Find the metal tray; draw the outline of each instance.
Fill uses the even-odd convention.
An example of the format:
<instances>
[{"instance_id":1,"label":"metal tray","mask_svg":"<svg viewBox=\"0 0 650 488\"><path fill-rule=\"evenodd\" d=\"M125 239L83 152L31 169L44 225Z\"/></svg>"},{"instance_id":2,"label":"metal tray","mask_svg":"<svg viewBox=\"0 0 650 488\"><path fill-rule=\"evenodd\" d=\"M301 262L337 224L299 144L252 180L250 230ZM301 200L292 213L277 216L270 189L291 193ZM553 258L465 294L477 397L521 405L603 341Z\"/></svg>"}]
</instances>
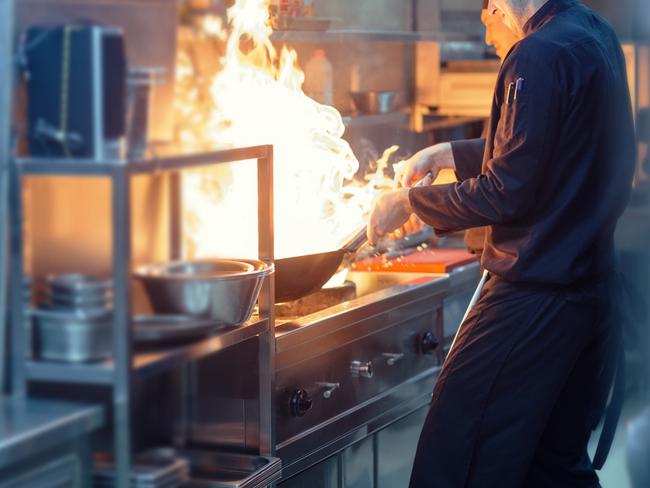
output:
<instances>
[{"instance_id":1,"label":"metal tray","mask_svg":"<svg viewBox=\"0 0 650 488\"><path fill-rule=\"evenodd\" d=\"M181 315L166 315L139 315L133 317L133 338L136 343L142 345L161 345L201 339L216 330L221 325L211 320L199 319L192 317Z\"/></svg>"},{"instance_id":2,"label":"metal tray","mask_svg":"<svg viewBox=\"0 0 650 488\"><path fill-rule=\"evenodd\" d=\"M189 481L182 486L186 488L254 488L266 486L277 480L281 477L281 462L280 458L261 456L237 454L200 450L179 450L177 455L188 460L191 465L191 476Z\"/></svg>"},{"instance_id":3,"label":"metal tray","mask_svg":"<svg viewBox=\"0 0 650 488\"><path fill-rule=\"evenodd\" d=\"M174 450L167 448L160 448L150 450L136 456L130 475L130 486L134 488L162 488L172 483L179 483L187 479L189 468L189 462L175 454ZM114 486L115 480L114 463L110 460L96 460L93 475L94 485Z\"/></svg>"}]
</instances>

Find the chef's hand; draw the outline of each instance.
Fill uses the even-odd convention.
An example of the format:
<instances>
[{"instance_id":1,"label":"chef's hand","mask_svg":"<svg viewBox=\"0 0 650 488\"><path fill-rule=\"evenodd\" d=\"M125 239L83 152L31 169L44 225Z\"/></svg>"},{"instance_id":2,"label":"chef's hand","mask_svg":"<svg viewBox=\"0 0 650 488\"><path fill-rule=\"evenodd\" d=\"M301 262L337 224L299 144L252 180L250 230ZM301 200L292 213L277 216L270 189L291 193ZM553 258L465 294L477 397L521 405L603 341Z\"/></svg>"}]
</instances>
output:
<instances>
[{"instance_id":1,"label":"chef's hand","mask_svg":"<svg viewBox=\"0 0 650 488\"><path fill-rule=\"evenodd\" d=\"M442 169L456 169L451 143L441 143L424 149L413 156L408 160L396 171L395 178L395 183L397 188L409 188L421 180L426 177L427 173L431 173L434 181Z\"/></svg>"},{"instance_id":2,"label":"chef's hand","mask_svg":"<svg viewBox=\"0 0 650 488\"><path fill-rule=\"evenodd\" d=\"M374 245L384 236L403 226L409 219L413 213L409 198L409 188L383 193L376 201L370 217L367 232L369 242Z\"/></svg>"}]
</instances>

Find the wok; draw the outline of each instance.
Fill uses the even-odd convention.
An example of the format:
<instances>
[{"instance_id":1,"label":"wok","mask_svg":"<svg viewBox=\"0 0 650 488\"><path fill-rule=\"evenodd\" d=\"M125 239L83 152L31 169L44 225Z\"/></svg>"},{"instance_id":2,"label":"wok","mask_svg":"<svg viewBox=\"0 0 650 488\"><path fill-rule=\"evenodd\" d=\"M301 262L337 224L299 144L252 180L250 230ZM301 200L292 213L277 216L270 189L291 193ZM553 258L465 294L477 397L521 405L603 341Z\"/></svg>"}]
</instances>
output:
<instances>
[{"instance_id":1,"label":"wok","mask_svg":"<svg viewBox=\"0 0 650 488\"><path fill-rule=\"evenodd\" d=\"M279 259L275 261L275 303L286 302L296 300L317 291L324 286L336 272L344 260L345 256L356 253L367 241L365 226L340 249L334 251Z\"/></svg>"}]
</instances>

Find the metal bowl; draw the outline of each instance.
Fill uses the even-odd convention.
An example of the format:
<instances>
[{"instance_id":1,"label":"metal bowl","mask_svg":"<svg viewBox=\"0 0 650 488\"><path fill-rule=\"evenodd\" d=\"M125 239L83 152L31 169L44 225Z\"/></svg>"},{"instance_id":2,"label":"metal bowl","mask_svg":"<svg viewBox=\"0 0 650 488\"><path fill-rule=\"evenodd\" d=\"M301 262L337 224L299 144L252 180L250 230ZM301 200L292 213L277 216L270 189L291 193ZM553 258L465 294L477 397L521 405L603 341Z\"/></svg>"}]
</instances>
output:
<instances>
[{"instance_id":1,"label":"metal bowl","mask_svg":"<svg viewBox=\"0 0 650 488\"><path fill-rule=\"evenodd\" d=\"M261 261L241 259L234 260L214 259L201 260L142 266L136 272L134 276L142 282L153 309L156 314L177 314L214 320L223 325L237 325L247 321L251 316L260 291L263 279L273 271L273 267Z\"/></svg>"},{"instance_id":2,"label":"metal bowl","mask_svg":"<svg viewBox=\"0 0 650 488\"><path fill-rule=\"evenodd\" d=\"M355 107L357 111L363 114L367 114L390 113L397 109L399 98L399 93L392 91L366 91L362 92L351 92L351 96Z\"/></svg>"}]
</instances>

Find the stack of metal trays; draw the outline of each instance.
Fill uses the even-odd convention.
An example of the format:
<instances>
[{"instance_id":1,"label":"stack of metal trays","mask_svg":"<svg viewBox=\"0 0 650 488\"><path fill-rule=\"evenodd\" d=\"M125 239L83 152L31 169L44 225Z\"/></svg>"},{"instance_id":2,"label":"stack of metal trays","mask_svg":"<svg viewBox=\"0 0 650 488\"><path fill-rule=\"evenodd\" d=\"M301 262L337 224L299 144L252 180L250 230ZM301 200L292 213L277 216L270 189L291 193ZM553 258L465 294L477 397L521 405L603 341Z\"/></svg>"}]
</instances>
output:
<instances>
[{"instance_id":1,"label":"stack of metal trays","mask_svg":"<svg viewBox=\"0 0 650 488\"><path fill-rule=\"evenodd\" d=\"M190 480L181 487L186 488L260 488L270 486L281 478L282 469L281 459L273 457L239 454L200 450L178 450L177 455L188 460L191 466L190 473Z\"/></svg>"},{"instance_id":2,"label":"stack of metal trays","mask_svg":"<svg viewBox=\"0 0 650 488\"><path fill-rule=\"evenodd\" d=\"M189 479L189 462L175 455L173 450L165 448L151 449L135 457L131 471L129 488L179 488ZM116 476L113 463L109 461L96 461L93 476L93 488L110 488L117 487Z\"/></svg>"},{"instance_id":3,"label":"stack of metal trays","mask_svg":"<svg viewBox=\"0 0 650 488\"><path fill-rule=\"evenodd\" d=\"M79 274L50 275L41 280L38 307L32 312L34 328L34 343L36 355L41 359L70 362L83 362L103 360L111 356L112 320L112 281Z\"/></svg>"}]
</instances>

